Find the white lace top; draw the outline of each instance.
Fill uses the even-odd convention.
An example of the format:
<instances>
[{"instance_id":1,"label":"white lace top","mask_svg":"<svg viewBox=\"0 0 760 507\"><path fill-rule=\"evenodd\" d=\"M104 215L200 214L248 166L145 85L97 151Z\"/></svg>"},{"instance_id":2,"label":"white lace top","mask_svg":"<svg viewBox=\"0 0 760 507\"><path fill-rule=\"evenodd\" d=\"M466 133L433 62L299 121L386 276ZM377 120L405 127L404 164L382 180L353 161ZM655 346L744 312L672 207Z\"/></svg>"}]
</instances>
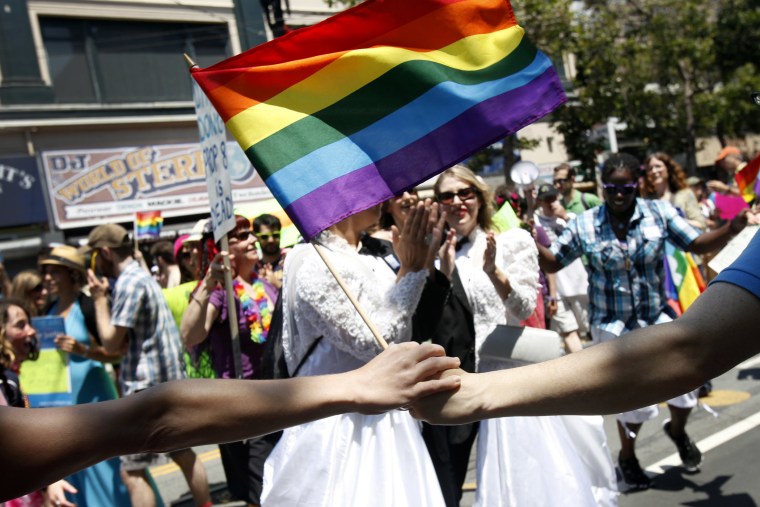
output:
<instances>
[{"instance_id":1,"label":"white lace top","mask_svg":"<svg viewBox=\"0 0 760 507\"><path fill-rule=\"evenodd\" d=\"M298 376L343 371L357 367L370 360L381 351L366 325L312 246L311 244L297 245L286 257L282 290L284 317L283 348L288 367L292 373L317 337L324 336L300 372ZM387 342L399 343L411 339L411 318L420 298L428 274L426 270L408 274L396 283L396 275L381 258L360 254L342 238L325 231L318 239L329 251L329 257L355 296Z\"/></svg>"},{"instance_id":2,"label":"white lace top","mask_svg":"<svg viewBox=\"0 0 760 507\"><path fill-rule=\"evenodd\" d=\"M506 300L502 300L483 268L483 258L486 247L486 233L478 227L469 235L469 241L457 252L456 265L473 314L476 337L476 351L479 351L484 340L493 330L497 324L507 324L518 325L520 321L530 316L534 310L537 302L538 278L538 252L533 239L527 231L517 228L496 235L497 252L495 265L506 274L512 289ZM479 363L479 353L477 359Z\"/></svg>"}]
</instances>

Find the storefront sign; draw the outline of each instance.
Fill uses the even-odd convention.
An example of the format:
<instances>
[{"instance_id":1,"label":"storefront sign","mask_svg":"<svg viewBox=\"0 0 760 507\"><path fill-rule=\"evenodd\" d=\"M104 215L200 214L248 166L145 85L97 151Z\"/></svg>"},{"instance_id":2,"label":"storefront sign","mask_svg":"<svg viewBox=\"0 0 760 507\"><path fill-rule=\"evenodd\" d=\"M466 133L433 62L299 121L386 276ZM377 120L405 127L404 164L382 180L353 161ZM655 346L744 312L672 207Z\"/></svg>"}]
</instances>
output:
<instances>
[{"instance_id":1,"label":"storefront sign","mask_svg":"<svg viewBox=\"0 0 760 507\"><path fill-rule=\"evenodd\" d=\"M48 222L48 218L44 198L42 184L40 180L37 162L34 157L5 157L0 159L0 227L14 227Z\"/></svg>"},{"instance_id":2,"label":"storefront sign","mask_svg":"<svg viewBox=\"0 0 760 507\"><path fill-rule=\"evenodd\" d=\"M164 217L209 213L210 209L202 151L199 144L183 144L96 150L73 150L42 152L41 158L47 181L49 195L56 225L62 229L90 226L106 222L130 222L136 211L161 210ZM236 143L228 142L227 149L233 197L236 203L250 202L271 197L271 194Z\"/></svg>"}]
</instances>

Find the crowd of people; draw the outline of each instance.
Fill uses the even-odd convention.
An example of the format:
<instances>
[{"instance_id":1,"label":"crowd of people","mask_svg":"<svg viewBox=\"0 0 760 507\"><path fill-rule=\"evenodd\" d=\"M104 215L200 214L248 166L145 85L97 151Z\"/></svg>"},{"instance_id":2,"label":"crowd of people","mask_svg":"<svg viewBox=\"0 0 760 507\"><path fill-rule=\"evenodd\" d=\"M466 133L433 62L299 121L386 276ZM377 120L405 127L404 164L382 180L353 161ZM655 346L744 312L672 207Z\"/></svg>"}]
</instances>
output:
<instances>
[{"instance_id":1,"label":"crowd of people","mask_svg":"<svg viewBox=\"0 0 760 507\"><path fill-rule=\"evenodd\" d=\"M517 375L519 360L483 354L483 346L499 325L554 329L561 337L567 362L604 361L619 341L650 330L679 326L682 319L666 300L665 245L704 256L719 250L748 224L760 223L751 194L730 184L689 178L668 154L657 152L642 162L627 154L612 154L601 168L601 197L577 190L575 169L564 163L554 169L552 182L525 189L501 188L495 192L468 168L458 164L438 176L429 200L413 189L335 224L315 238L380 335L390 344L421 343L420 347L391 345L384 354L370 329L311 244L280 248L281 222L274 216L236 217L235 228L227 234L228 252L215 242L208 220L201 220L188 235L153 243L143 256L124 227L109 223L94 228L81 248L58 244L40 257L38 269L18 273L12 279L0 270L4 297L0 307L0 403L17 407L27 406L17 372L39 353L32 317L51 315L64 317L65 333L55 337L55 347L68 354L74 404L125 400L106 405L126 419L155 399L173 392L167 411L202 410L205 401L179 387L187 376L212 378L196 385L215 397L216 412L195 421L148 419L145 426L158 434L105 446L103 450L81 449L75 463L90 466L59 481L55 473L39 474L46 487L25 500L53 505L157 505L148 468L170 457L181 469L197 506L212 505L205 469L190 445L218 441L230 496L251 505L459 505L470 455L476 441L477 506L539 505L617 505L616 463L627 486L643 490L652 484L636 458L636 437L643 423L657 416L656 402L666 399L670 415L662 430L674 443L687 470L698 471L703 456L686 431L687 419L698 401L697 384L672 380L631 406L611 389L608 405L590 403L568 411L545 409L553 394L539 390L521 406L503 394L484 406L485 390ZM236 408L232 393L220 393L222 382L284 377L330 379L356 371L364 381L381 371L401 376L390 391L374 386L357 399L318 397L307 404L289 381L274 380L247 394L272 407ZM745 198L748 206L727 220L710 200L711 191ZM618 411L620 452L612 459L600 414ZM522 226L500 231L491 220L501 206L513 206ZM744 166L728 166L739 150L724 150L715 162L731 176ZM402 377L398 365L424 365L425 376ZM420 425L410 414L434 423L457 422L458 426ZM232 291L225 290L225 263L231 267ZM280 398L284 392L294 397L290 406Z\"/></svg>"}]
</instances>

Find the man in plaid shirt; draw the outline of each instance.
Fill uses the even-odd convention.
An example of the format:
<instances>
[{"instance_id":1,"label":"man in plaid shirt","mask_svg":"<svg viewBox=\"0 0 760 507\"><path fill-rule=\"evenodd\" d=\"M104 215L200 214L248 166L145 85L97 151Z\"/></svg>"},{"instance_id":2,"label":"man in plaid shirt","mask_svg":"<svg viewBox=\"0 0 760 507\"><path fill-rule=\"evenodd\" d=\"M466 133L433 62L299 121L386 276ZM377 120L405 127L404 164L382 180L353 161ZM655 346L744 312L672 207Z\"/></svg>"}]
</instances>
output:
<instances>
[{"instance_id":1,"label":"man in plaid shirt","mask_svg":"<svg viewBox=\"0 0 760 507\"><path fill-rule=\"evenodd\" d=\"M591 334L596 343L619 338L631 330L672 320L664 292L664 249L666 240L685 250L700 254L720 248L747 225L747 213L742 213L716 230L701 234L687 223L670 204L662 201L637 199L637 184L640 165L636 158L627 154L614 154L605 162L602 171L605 202L602 206L588 210L569 223L550 250L538 244L540 265L545 272L554 273L585 253L588 259ZM635 489L646 489L652 483L641 468L635 454L636 435L644 422L657 416L657 405L618 415L618 427L621 443L619 465L625 481ZM675 443L685 467L691 471L698 471L702 455L684 430L688 417L697 400L696 391L667 401L672 418L664 424L664 431Z\"/></svg>"},{"instance_id":2,"label":"man in plaid shirt","mask_svg":"<svg viewBox=\"0 0 760 507\"><path fill-rule=\"evenodd\" d=\"M177 328L159 285L134 257L133 246L125 229L117 224L104 224L93 229L88 236L88 248L92 251L93 263L99 273L116 279L112 296L112 308L108 305L107 295L109 284L107 278L98 278L92 270L88 270L88 283L95 306L97 327L105 349L110 352L123 354L119 378L122 394L127 396L166 381L184 378L181 342ZM156 505L154 494L145 471L161 459L161 455L148 453L122 456L121 475L130 495L133 505ZM207 479L204 467L192 449L183 449L168 453L182 470L197 505L202 506L211 505Z\"/></svg>"}]
</instances>

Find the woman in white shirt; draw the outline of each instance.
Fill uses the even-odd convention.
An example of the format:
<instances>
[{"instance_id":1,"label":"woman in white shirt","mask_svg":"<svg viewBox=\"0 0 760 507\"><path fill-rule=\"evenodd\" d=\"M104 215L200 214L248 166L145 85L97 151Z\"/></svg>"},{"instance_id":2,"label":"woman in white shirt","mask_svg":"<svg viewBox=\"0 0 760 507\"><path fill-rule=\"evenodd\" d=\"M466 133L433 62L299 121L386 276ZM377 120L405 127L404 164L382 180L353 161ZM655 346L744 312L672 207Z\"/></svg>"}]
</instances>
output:
<instances>
[{"instance_id":1,"label":"woman in white shirt","mask_svg":"<svg viewBox=\"0 0 760 507\"><path fill-rule=\"evenodd\" d=\"M345 414L287 429L266 463L262 504L266 506L443 506L443 498L417 422L405 411L394 411L379 415ZM401 266L397 276L381 258L359 254L361 234L379 219L379 205L351 216L320 234L318 240L328 251L328 256L386 341L398 343L411 340L411 319L427 278L442 224L435 224L436 204L430 212L421 203L412 209L402 229L394 231L394 247ZM286 257L282 292L284 317L283 349L291 377L343 372L359 368L381 351L375 339L312 246L306 244L296 246Z\"/></svg>"},{"instance_id":2,"label":"woman in white shirt","mask_svg":"<svg viewBox=\"0 0 760 507\"><path fill-rule=\"evenodd\" d=\"M481 421L477 452L477 488L476 505L487 506L560 505L616 505L617 490L614 471L601 424L601 418L559 417L516 417ZM481 357L480 352L485 339L499 324L517 325L532 313L536 304L538 284L538 256L534 241L527 231L517 228L498 234L491 231L492 195L488 186L464 166L455 166L441 174L434 187L436 198L447 217L447 223L456 233L458 249L450 248L441 255L441 271L450 276L455 268L466 292L474 324L477 371L484 372L508 368L518 365L507 358Z\"/></svg>"}]
</instances>

